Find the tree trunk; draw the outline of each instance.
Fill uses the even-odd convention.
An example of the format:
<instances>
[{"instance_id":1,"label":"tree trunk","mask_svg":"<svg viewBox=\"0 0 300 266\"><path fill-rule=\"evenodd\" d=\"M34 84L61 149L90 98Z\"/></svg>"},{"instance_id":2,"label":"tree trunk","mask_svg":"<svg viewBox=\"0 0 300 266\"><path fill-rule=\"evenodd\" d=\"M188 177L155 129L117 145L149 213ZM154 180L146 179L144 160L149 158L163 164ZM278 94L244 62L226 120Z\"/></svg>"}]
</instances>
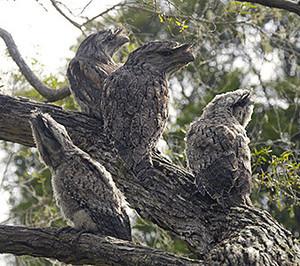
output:
<instances>
[{"instance_id":1,"label":"tree trunk","mask_svg":"<svg viewBox=\"0 0 300 266\"><path fill-rule=\"evenodd\" d=\"M155 223L166 230L170 230L184 239L192 251L208 264L259 265L291 265L300 263L299 244L292 234L279 225L267 212L253 208L245 207L239 207L224 209L217 205L209 198L196 193L193 176L184 169L178 167L159 154L153 154L153 160L155 172L146 173L138 178L129 171L122 167L105 135L102 122L78 112L67 111L56 105L35 102L24 98L14 98L7 96L0 96L0 138L6 140L29 146L34 146L28 119L32 110L38 108L45 112L50 114L53 118L66 127L75 145L88 153L106 167L113 177L117 185L124 193L131 207L135 209L142 217ZM1 247L0 252L7 252L15 254L29 254L13 248L9 250ZM88 248L95 245L89 245L90 234L80 238L81 245L86 244ZM45 256L38 251L44 245L33 247L36 253L29 253L35 256ZM126 242L132 249L134 255L142 247ZM101 259L105 259L104 255L98 250L97 257L102 264ZM147 263L145 258L145 264L160 264L159 259ZM173 264L166 261L164 265ZM71 240L66 240L68 246ZM111 258L110 264L115 264ZM165 255L165 259L168 259L169 255ZM10 245L14 246L13 239ZM81 258L78 253L78 262ZM53 239L53 235L48 237ZM122 243L118 239L117 243ZM14 230L13 226L10 230Z\"/></svg>"}]
</instances>

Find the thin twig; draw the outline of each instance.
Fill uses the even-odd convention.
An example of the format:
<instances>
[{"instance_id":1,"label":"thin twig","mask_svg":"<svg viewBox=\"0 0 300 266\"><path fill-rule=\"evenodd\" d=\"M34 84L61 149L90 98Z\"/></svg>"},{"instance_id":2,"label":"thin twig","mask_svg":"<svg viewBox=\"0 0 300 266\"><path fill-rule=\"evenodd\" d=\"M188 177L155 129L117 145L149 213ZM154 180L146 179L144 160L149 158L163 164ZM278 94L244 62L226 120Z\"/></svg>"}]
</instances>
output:
<instances>
[{"instance_id":1,"label":"thin twig","mask_svg":"<svg viewBox=\"0 0 300 266\"><path fill-rule=\"evenodd\" d=\"M83 8L81 12L80 11L80 15L83 14L83 13L88 6L94 1L92 0L90 0Z\"/></svg>"},{"instance_id":2,"label":"thin twig","mask_svg":"<svg viewBox=\"0 0 300 266\"><path fill-rule=\"evenodd\" d=\"M88 19L84 24L83 22L82 26L88 25L87 24L96 19L99 17L100 17L117 8L118 7L127 6L127 4L123 3L119 3L109 8L97 15L90 19Z\"/></svg>"}]
</instances>

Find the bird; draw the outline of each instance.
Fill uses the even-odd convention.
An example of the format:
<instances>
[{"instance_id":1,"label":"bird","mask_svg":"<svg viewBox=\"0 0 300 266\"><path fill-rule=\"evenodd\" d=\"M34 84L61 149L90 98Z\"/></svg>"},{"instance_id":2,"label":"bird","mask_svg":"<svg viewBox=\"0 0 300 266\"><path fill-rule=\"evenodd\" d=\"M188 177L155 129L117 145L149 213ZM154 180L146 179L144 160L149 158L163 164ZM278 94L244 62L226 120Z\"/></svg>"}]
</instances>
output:
<instances>
[{"instance_id":1,"label":"bird","mask_svg":"<svg viewBox=\"0 0 300 266\"><path fill-rule=\"evenodd\" d=\"M89 232L95 234L115 237L120 239L131 240L131 236L130 221L125 209L125 202L124 197L121 192L116 186L110 174L103 165L93 159L86 153L74 145L64 126L56 122L49 114L36 111L30 115L30 122L35 142L42 161L48 166L52 173L52 187L57 204L60 208L65 218L70 220L74 224L74 228L82 232Z\"/></svg>"},{"instance_id":2,"label":"bird","mask_svg":"<svg viewBox=\"0 0 300 266\"><path fill-rule=\"evenodd\" d=\"M249 195L250 195L252 183L251 176L251 153L248 145L250 141L246 133L246 126L250 121L253 110L252 89L239 89L234 91L218 95L205 107L202 114L199 119L191 124L186 136L186 149L185 151L188 165L195 177L195 181L198 191L204 196L206 193L221 206L224 208L243 205L252 205Z\"/></svg>"},{"instance_id":3,"label":"bird","mask_svg":"<svg viewBox=\"0 0 300 266\"><path fill-rule=\"evenodd\" d=\"M103 116L104 128L114 144L120 158L127 168L131 169L136 173L147 167L152 167L151 150L156 147L156 144L164 129L169 115L169 93L167 83L167 78L173 73L195 59L190 50L191 45L187 43L181 44L174 41L153 41L142 46L130 53L127 60L124 65L109 75L106 80L105 83L101 108Z\"/></svg>"},{"instance_id":4,"label":"bird","mask_svg":"<svg viewBox=\"0 0 300 266\"><path fill-rule=\"evenodd\" d=\"M103 84L107 76L118 68L118 65L113 61L112 57L125 43L129 42L129 38L124 33L124 28L118 27L120 28L103 30L90 35L81 43L75 56L69 63L67 71L67 76L69 81L71 94L73 95L75 101L80 107L81 111L95 118L102 120L102 115L100 110L100 106L103 90Z\"/></svg>"}]
</instances>

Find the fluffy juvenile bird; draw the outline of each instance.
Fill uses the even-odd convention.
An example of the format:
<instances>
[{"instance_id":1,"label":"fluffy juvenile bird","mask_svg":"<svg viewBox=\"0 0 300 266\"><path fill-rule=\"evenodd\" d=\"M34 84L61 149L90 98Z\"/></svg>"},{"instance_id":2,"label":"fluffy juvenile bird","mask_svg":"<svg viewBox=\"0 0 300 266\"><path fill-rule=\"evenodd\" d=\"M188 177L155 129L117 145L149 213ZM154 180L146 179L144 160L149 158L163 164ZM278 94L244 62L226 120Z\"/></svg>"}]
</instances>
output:
<instances>
[{"instance_id":1,"label":"fluffy juvenile bird","mask_svg":"<svg viewBox=\"0 0 300 266\"><path fill-rule=\"evenodd\" d=\"M49 167L52 173L52 186L57 203L65 217L69 219L73 222L76 229L102 235L107 235L126 240L131 240L131 234L130 223L124 207L124 200L122 195L115 185L109 172L99 163L94 160L86 153L73 144L64 126L58 123L49 115L36 112L31 116L30 120L35 141L40 155L45 164Z\"/></svg>"},{"instance_id":2,"label":"fluffy juvenile bird","mask_svg":"<svg viewBox=\"0 0 300 266\"><path fill-rule=\"evenodd\" d=\"M136 168L143 160L151 163L150 151L155 146L165 127L169 111L169 93L167 85L167 77L177 70L195 59L189 50L190 45L169 41L155 41L147 44L130 53L125 64L107 77L105 84L102 105L102 109L104 124L107 131L112 138L121 158L129 168Z\"/></svg>"},{"instance_id":3,"label":"fluffy juvenile bird","mask_svg":"<svg viewBox=\"0 0 300 266\"><path fill-rule=\"evenodd\" d=\"M114 30L111 29L100 31L87 37L80 45L75 57L70 62L67 71L67 76L69 80L71 92L75 100L80 107L82 111L90 115L101 119L102 115L100 111L100 105L102 97L103 88L103 84L107 76L118 68L118 65L113 61L112 57L125 43L129 42L129 38L124 34L124 30L122 28L118 28Z\"/></svg>"},{"instance_id":4,"label":"fluffy juvenile bird","mask_svg":"<svg viewBox=\"0 0 300 266\"><path fill-rule=\"evenodd\" d=\"M251 90L243 89L218 95L205 107L199 120L191 124L190 128L187 134L186 147L186 154L189 167L192 169L199 192L204 195L206 191L209 196L217 201L219 205L224 207L241 205L246 204L251 205L251 201L249 197L251 189L251 157L250 150L248 146L249 142L245 128L250 121L253 110L253 102L251 99Z\"/></svg>"}]
</instances>

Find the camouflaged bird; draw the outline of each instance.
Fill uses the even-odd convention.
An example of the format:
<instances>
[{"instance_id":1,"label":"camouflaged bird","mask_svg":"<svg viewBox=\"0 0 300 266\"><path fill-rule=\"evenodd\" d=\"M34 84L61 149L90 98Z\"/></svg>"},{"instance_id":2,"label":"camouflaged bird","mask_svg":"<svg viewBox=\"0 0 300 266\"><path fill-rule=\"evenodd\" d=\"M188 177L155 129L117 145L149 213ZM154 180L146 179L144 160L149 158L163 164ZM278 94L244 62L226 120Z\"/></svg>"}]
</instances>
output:
<instances>
[{"instance_id":1,"label":"camouflaged bird","mask_svg":"<svg viewBox=\"0 0 300 266\"><path fill-rule=\"evenodd\" d=\"M118 65L113 61L112 57L125 43L129 42L129 38L124 35L124 31L122 28L118 28L114 30L111 29L100 31L87 37L80 45L75 57L70 62L67 71L67 76L69 80L71 92L76 102L80 106L81 111L97 118L102 119L102 115L100 110L100 106L103 90L103 84L108 75L117 69Z\"/></svg>"},{"instance_id":2,"label":"camouflaged bird","mask_svg":"<svg viewBox=\"0 0 300 266\"><path fill-rule=\"evenodd\" d=\"M157 41L146 44L129 54L128 58L125 64L107 77L105 84L102 105L101 105L105 127L108 133L112 138L115 146L118 151L121 158L129 168L136 168L145 158L151 165L151 158L150 151L155 146L165 127L169 112L169 93L167 85L167 77L177 70L194 60L194 58L190 51L190 44L181 44L171 41Z\"/></svg>"},{"instance_id":3,"label":"camouflaged bird","mask_svg":"<svg viewBox=\"0 0 300 266\"><path fill-rule=\"evenodd\" d=\"M73 222L76 229L102 235L107 235L126 240L131 240L131 234L130 223L124 207L124 200L122 195L115 185L111 176L102 165L94 160L86 153L73 144L64 126L58 123L49 115L38 112L31 115L30 120L35 141L41 158L50 169L52 173L52 185L57 204L60 208L64 216Z\"/></svg>"},{"instance_id":4,"label":"camouflaged bird","mask_svg":"<svg viewBox=\"0 0 300 266\"><path fill-rule=\"evenodd\" d=\"M218 95L205 107L201 116L196 122L192 123L187 134L186 147L186 154L189 167L192 169L199 192L204 196L206 191L210 197L214 199L223 207L243 205L246 204L251 205L251 201L249 197L251 189L251 154L248 146L249 142L245 128L251 119L253 108L253 102L251 99L251 90L243 89Z\"/></svg>"}]
</instances>

